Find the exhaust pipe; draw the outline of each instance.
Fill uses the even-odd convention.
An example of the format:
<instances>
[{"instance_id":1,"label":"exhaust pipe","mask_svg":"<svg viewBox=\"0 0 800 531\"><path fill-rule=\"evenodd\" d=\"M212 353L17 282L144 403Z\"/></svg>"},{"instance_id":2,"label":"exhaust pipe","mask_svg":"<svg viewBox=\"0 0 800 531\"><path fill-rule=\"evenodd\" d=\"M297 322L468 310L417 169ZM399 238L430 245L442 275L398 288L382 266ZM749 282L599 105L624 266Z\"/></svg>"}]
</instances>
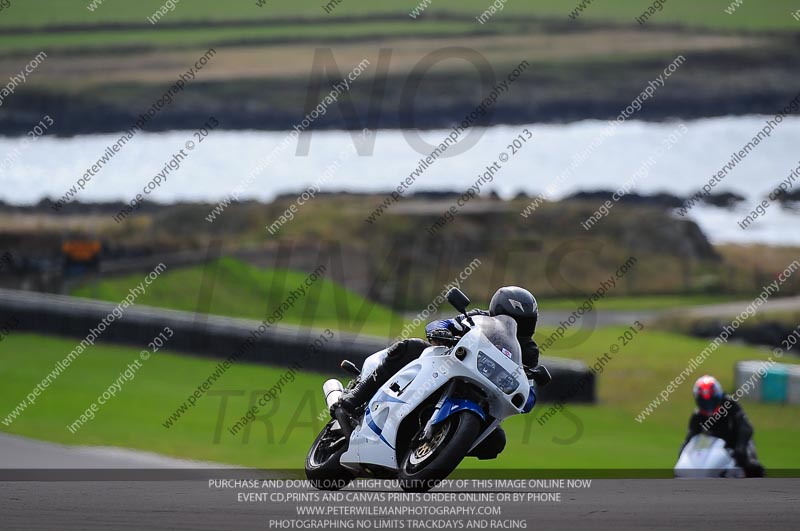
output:
<instances>
[{"instance_id":1,"label":"exhaust pipe","mask_svg":"<svg viewBox=\"0 0 800 531\"><path fill-rule=\"evenodd\" d=\"M323 392L325 396L326 403L329 408L338 402L344 391L342 383L336 379L328 379L323 385Z\"/></svg>"},{"instance_id":2,"label":"exhaust pipe","mask_svg":"<svg viewBox=\"0 0 800 531\"><path fill-rule=\"evenodd\" d=\"M343 387L340 381L336 379L329 379L323 385L323 392L325 396L326 403L329 409L337 402L338 402L343 393ZM349 438L351 436L353 429L350 420L344 412L339 407L334 413L334 417L339 423L339 425L345 436Z\"/></svg>"}]
</instances>

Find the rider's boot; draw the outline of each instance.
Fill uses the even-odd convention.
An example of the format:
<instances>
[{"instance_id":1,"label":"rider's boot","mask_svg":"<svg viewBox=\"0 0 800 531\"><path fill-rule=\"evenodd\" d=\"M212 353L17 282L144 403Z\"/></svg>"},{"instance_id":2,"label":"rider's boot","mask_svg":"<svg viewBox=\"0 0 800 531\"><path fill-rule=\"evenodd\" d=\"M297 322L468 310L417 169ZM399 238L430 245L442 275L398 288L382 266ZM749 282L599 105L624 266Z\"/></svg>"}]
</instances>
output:
<instances>
[{"instance_id":1,"label":"rider's boot","mask_svg":"<svg viewBox=\"0 0 800 531\"><path fill-rule=\"evenodd\" d=\"M341 408L350 417L373 396L380 388L386 382L398 371L408 363L419 356L428 344L420 339L408 339L394 344L387 351L387 355L371 374L361 379L352 389L345 391L339 401L331 407L331 413L333 417L336 409Z\"/></svg>"},{"instance_id":2,"label":"rider's boot","mask_svg":"<svg viewBox=\"0 0 800 531\"><path fill-rule=\"evenodd\" d=\"M352 416L358 408L365 404L381 387L388 377L383 375L386 371L382 369L385 362L376 368L374 372L358 382L352 389L345 391L337 403L332 406L331 413L337 408L340 408L346 412L348 416Z\"/></svg>"}]
</instances>

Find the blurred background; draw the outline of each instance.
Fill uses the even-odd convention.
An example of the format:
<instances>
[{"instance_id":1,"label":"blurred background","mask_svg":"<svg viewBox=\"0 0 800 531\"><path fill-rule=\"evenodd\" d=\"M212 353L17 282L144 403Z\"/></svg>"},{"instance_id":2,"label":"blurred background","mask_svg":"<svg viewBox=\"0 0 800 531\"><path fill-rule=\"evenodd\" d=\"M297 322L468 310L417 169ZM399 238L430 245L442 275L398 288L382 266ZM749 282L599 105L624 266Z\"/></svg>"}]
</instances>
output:
<instances>
[{"instance_id":1,"label":"blurred background","mask_svg":"<svg viewBox=\"0 0 800 531\"><path fill-rule=\"evenodd\" d=\"M800 436L796 333L800 318L800 203L798 139L800 4L792 0L634 2L439 0L378 3L359 0L278 2L257 0L221 4L215 1L7 0L0 11L0 320L0 432L67 444L125 447L184 458L264 468L297 469L325 419L321 384L345 355L356 361L399 336L421 336L426 321L453 313L435 299L454 281L481 307L501 284L524 285L538 297L542 321L535 337L564 378L531 415L508 420L509 447L496 462L466 461L468 468L623 470L670 476L692 407L691 380L713 373L731 393L752 375L752 364L786 352L744 401L764 465L782 475L796 475L800 463L791 443ZM640 416L663 389L773 282L768 298L663 404ZM127 297L131 306L30 401L28 395ZM301 358L306 360L260 417L233 435L228 429ZM152 354L114 396L76 429L68 429L144 350ZM188 397L271 316L273 326L188 406ZM308 345L332 334L315 356ZM589 299L591 310L564 326ZM166 326L174 335L152 345ZM578 393L564 383L587 380ZM565 407L541 420L555 402ZM612 360L590 370L609 351Z\"/></svg>"}]
</instances>

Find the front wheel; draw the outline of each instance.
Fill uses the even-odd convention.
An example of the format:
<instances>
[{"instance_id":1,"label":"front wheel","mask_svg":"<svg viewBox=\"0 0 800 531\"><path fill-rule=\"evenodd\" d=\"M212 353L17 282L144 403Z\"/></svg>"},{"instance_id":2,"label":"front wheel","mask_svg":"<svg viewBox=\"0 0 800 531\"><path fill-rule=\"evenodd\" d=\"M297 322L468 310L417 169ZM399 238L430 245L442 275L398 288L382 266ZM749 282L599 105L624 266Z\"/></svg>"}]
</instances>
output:
<instances>
[{"instance_id":1,"label":"front wheel","mask_svg":"<svg viewBox=\"0 0 800 531\"><path fill-rule=\"evenodd\" d=\"M422 427L412 439L409 450L402 459L398 473L398 478L401 488L408 492L425 492L436 486L454 470L466 455L480 433L480 420L473 412L461 411L451 416L434 427L431 439L427 441L421 441Z\"/></svg>"},{"instance_id":2,"label":"front wheel","mask_svg":"<svg viewBox=\"0 0 800 531\"><path fill-rule=\"evenodd\" d=\"M331 430L335 421L330 421L316 438L308 454L305 465L306 476L313 486L320 490L340 490L349 484L354 478L354 473L340 464L340 458L347 448L347 439L341 430Z\"/></svg>"}]
</instances>

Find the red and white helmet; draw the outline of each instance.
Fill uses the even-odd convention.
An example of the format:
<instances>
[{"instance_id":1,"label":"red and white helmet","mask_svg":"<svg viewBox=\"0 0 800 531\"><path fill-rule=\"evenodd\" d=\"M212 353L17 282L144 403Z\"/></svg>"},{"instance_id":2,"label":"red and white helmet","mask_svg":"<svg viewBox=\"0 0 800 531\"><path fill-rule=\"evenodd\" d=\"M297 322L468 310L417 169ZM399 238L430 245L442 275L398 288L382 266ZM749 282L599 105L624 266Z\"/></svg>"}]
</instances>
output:
<instances>
[{"instance_id":1,"label":"red and white helmet","mask_svg":"<svg viewBox=\"0 0 800 531\"><path fill-rule=\"evenodd\" d=\"M694 386L693 391L694 399L701 414L708 416L715 414L720 408L723 401L724 394L722 386L716 378L708 375L704 375L697 380Z\"/></svg>"}]
</instances>

